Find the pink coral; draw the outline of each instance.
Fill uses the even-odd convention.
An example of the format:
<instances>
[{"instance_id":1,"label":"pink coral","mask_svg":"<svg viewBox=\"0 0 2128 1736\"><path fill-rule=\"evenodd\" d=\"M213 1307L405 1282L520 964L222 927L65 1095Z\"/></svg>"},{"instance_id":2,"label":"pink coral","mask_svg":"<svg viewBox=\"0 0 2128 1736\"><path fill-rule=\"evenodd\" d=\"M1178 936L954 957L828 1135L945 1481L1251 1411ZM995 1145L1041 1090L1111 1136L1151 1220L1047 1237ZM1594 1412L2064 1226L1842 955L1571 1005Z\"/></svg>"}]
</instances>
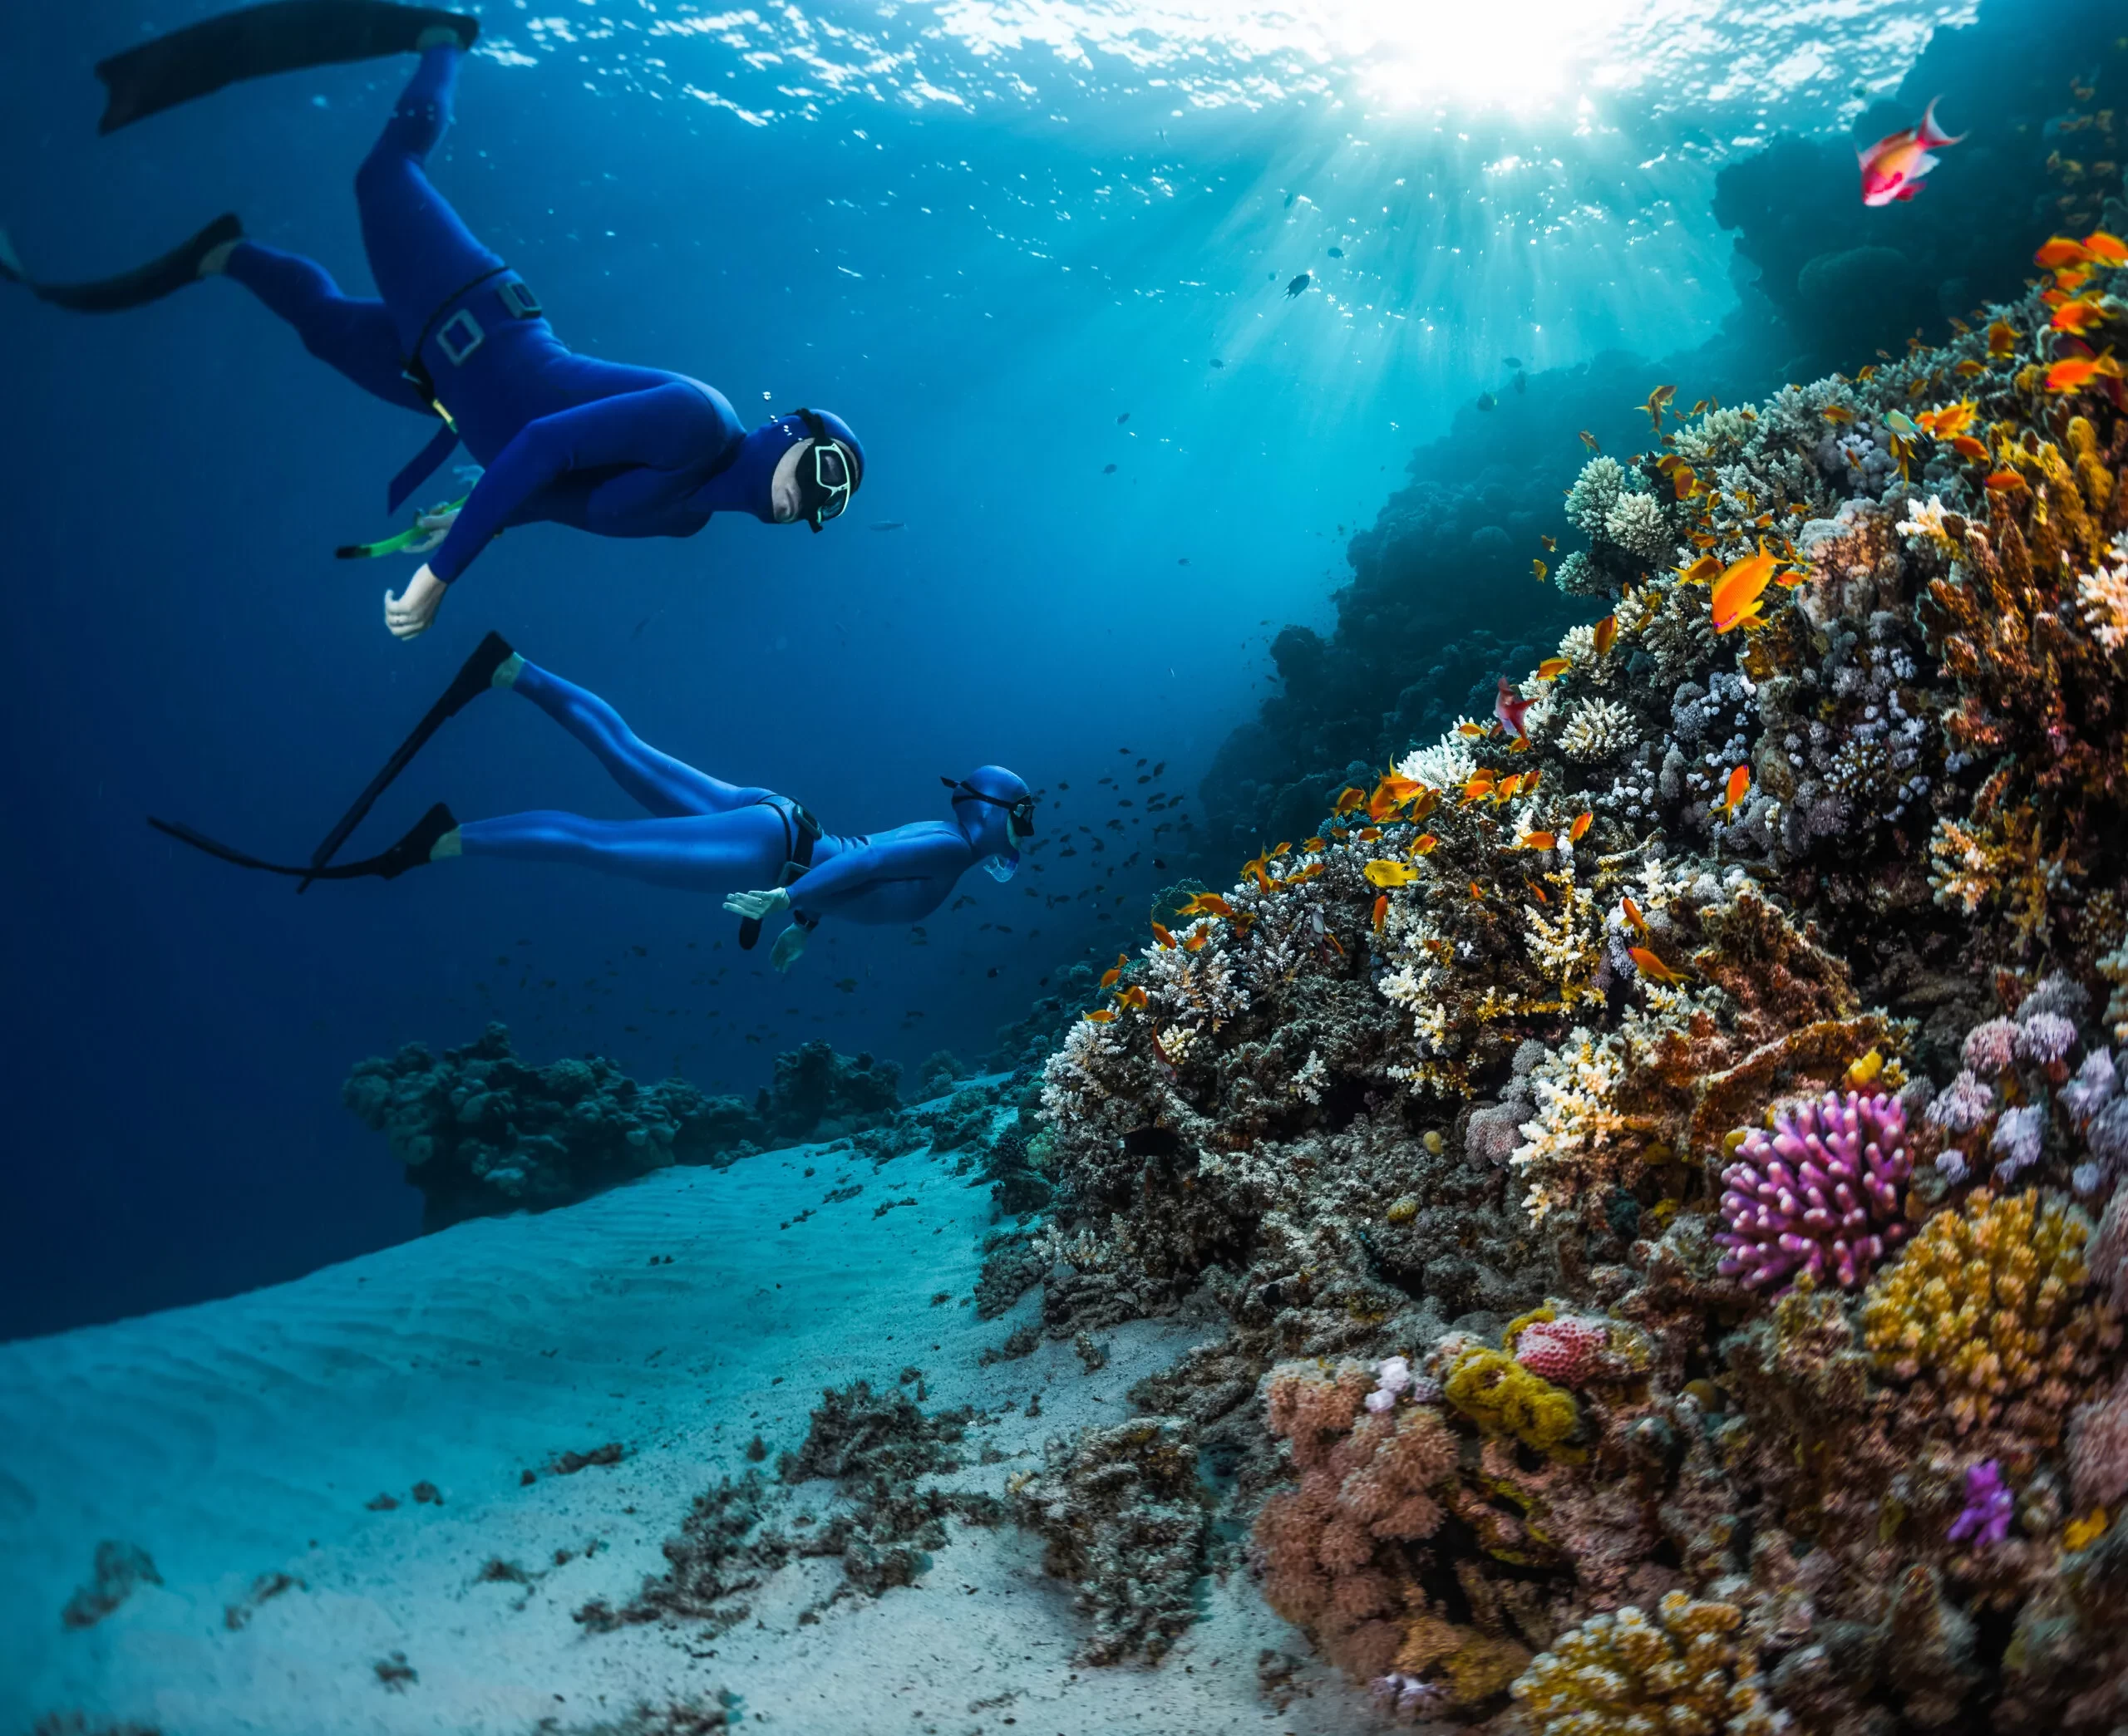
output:
<instances>
[{"instance_id":1,"label":"pink coral","mask_svg":"<svg viewBox=\"0 0 2128 1736\"><path fill-rule=\"evenodd\" d=\"M1532 1321L1515 1337L1513 1353L1516 1362L1556 1385L1578 1387L1589 1377L1608 1341L1607 1331L1600 1323L1570 1317Z\"/></svg>"},{"instance_id":2,"label":"pink coral","mask_svg":"<svg viewBox=\"0 0 2128 1736\"><path fill-rule=\"evenodd\" d=\"M2032 1065L2047 1065L2062 1060L2075 1045L2078 1035L2074 1023L2059 1013L2041 1011L2023 1020L2017 1028L2017 1049L2020 1058Z\"/></svg>"},{"instance_id":3,"label":"pink coral","mask_svg":"<svg viewBox=\"0 0 2128 1736\"><path fill-rule=\"evenodd\" d=\"M1979 1127L1994 1111L1994 1089L1970 1070L1960 1071L1951 1084L1931 1101L1924 1114L1929 1124L1953 1134L1963 1134Z\"/></svg>"},{"instance_id":4,"label":"pink coral","mask_svg":"<svg viewBox=\"0 0 2128 1736\"><path fill-rule=\"evenodd\" d=\"M1721 1210L1727 1227L1714 1239L1729 1251L1718 1267L1725 1276L1741 1277L1747 1288L1788 1284L1801 1275L1851 1290L1862 1283L1878 1259L1907 1233L1899 1190L1911 1173L1904 1109L1894 1098L1828 1092L1823 1099L1780 1116L1771 1134L1754 1129L1737 1149L1738 1160L1724 1171Z\"/></svg>"},{"instance_id":5,"label":"pink coral","mask_svg":"<svg viewBox=\"0 0 2128 1736\"><path fill-rule=\"evenodd\" d=\"M1961 1055L1967 1068L1981 1075L1994 1075L2011 1068L2016 1058L2019 1027L2009 1019L1995 1019L1975 1026L1965 1038Z\"/></svg>"}]
</instances>

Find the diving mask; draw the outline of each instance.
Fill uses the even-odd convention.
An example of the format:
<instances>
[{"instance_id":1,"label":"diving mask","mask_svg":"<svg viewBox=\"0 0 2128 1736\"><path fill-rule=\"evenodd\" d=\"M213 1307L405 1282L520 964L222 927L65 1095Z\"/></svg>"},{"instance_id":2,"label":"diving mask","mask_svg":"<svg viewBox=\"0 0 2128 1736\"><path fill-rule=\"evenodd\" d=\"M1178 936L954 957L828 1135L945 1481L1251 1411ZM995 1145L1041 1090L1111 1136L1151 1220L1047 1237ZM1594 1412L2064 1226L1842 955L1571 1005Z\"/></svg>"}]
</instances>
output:
<instances>
[{"instance_id":1,"label":"diving mask","mask_svg":"<svg viewBox=\"0 0 2128 1736\"><path fill-rule=\"evenodd\" d=\"M976 789L966 780L942 776L939 781L953 792L956 801L963 797L1007 809L1010 834L1015 839L1032 835L1035 799L1031 794L1014 799L990 794Z\"/></svg>"}]
</instances>

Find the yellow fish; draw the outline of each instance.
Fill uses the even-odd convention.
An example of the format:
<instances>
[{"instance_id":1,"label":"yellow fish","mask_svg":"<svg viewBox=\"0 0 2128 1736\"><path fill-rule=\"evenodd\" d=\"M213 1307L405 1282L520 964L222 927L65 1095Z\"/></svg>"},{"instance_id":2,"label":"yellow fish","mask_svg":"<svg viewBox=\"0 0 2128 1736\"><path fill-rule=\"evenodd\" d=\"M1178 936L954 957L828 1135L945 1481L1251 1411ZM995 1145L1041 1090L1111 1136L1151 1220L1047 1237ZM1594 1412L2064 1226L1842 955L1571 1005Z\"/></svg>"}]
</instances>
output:
<instances>
[{"instance_id":1,"label":"yellow fish","mask_svg":"<svg viewBox=\"0 0 2128 1736\"><path fill-rule=\"evenodd\" d=\"M1539 558L1532 558L1532 566L1534 576L1537 582L1543 583L1548 578L1549 569L1544 561Z\"/></svg>"},{"instance_id":2,"label":"yellow fish","mask_svg":"<svg viewBox=\"0 0 2128 1736\"><path fill-rule=\"evenodd\" d=\"M1377 858L1367 861L1363 868L1363 874L1369 883L1382 889L1407 884L1418 878L1417 871L1408 864L1384 858Z\"/></svg>"},{"instance_id":3,"label":"yellow fish","mask_svg":"<svg viewBox=\"0 0 2128 1736\"><path fill-rule=\"evenodd\" d=\"M1567 672L1573 666L1570 658L1560 657L1543 660L1537 667L1536 678L1541 681L1554 680Z\"/></svg>"},{"instance_id":4,"label":"yellow fish","mask_svg":"<svg viewBox=\"0 0 2128 1736\"><path fill-rule=\"evenodd\" d=\"M1607 656L1616 642L1618 628L1616 613L1612 613L1598 622L1593 631L1594 648L1598 659Z\"/></svg>"}]
</instances>

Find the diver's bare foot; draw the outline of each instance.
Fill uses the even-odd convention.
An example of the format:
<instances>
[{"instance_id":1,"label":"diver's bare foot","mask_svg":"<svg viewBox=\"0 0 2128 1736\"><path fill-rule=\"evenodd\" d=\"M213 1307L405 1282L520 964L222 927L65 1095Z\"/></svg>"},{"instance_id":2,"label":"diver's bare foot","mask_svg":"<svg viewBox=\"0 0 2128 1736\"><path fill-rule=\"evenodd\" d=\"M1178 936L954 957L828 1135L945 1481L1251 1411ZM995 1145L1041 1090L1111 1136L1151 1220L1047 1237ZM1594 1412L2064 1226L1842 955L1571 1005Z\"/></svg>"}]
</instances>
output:
<instances>
[{"instance_id":1,"label":"diver's bare foot","mask_svg":"<svg viewBox=\"0 0 2128 1736\"><path fill-rule=\"evenodd\" d=\"M448 27L432 27L420 33L416 42L416 52L424 52L432 47L443 46L464 47L463 38L459 32Z\"/></svg>"},{"instance_id":2,"label":"diver's bare foot","mask_svg":"<svg viewBox=\"0 0 2128 1736\"><path fill-rule=\"evenodd\" d=\"M201 256L197 268L197 274L200 278L225 273L229 259L235 247L240 243L240 239L218 243Z\"/></svg>"}]
</instances>

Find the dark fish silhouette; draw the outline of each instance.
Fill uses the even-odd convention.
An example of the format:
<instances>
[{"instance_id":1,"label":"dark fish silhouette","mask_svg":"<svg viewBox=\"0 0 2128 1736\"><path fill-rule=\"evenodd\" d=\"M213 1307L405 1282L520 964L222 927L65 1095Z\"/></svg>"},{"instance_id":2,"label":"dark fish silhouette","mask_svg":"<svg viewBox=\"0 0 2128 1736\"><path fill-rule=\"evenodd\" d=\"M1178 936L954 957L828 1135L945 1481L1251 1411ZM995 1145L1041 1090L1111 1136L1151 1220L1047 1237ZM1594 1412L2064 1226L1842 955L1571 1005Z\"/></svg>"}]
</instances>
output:
<instances>
[{"instance_id":1,"label":"dark fish silhouette","mask_svg":"<svg viewBox=\"0 0 2128 1736\"><path fill-rule=\"evenodd\" d=\"M905 528L905 521L875 521L869 528L875 532L892 532Z\"/></svg>"},{"instance_id":2,"label":"dark fish silhouette","mask_svg":"<svg viewBox=\"0 0 2128 1736\"><path fill-rule=\"evenodd\" d=\"M1496 407L1498 401L1495 395L1489 391L1480 395L1476 401L1476 408L1481 411L1490 411Z\"/></svg>"},{"instance_id":3,"label":"dark fish silhouette","mask_svg":"<svg viewBox=\"0 0 2128 1736\"><path fill-rule=\"evenodd\" d=\"M1344 257L1343 250L1339 247L1332 245L1327 250L1328 257L1337 258Z\"/></svg>"},{"instance_id":4,"label":"dark fish silhouette","mask_svg":"<svg viewBox=\"0 0 2128 1736\"><path fill-rule=\"evenodd\" d=\"M1224 361L1219 358L1211 358L1209 365L1214 369L1223 369L1224 365Z\"/></svg>"},{"instance_id":5,"label":"dark fish silhouette","mask_svg":"<svg viewBox=\"0 0 2128 1736\"><path fill-rule=\"evenodd\" d=\"M1112 462L1104 466L1101 474L1106 475L1114 474L1119 467Z\"/></svg>"},{"instance_id":6,"label":"dark fish silhouette","mask_svg":"<svg viewBox=\"0 0 2128 1736\"><path fill-rule=\"evenodd\" d=\"M1504 364L1510 368L1521 369L1525 365L1521 359L1516 357L1510 356L1504 358Z\"/></svg>"},{"instance_id":7,"label":"dark fish silhouette","mask_svg":"<svg viewBox=\"0 0 2128 1736\"><path fill-rule=\"evenodd\" d=\"M1127 411L1118 415L1116 420L1117 425L1122 425L1129 421L1130 413Z\"/></svg>"},{"instance_id":8,"label":"dark fish silhouette","mask_svg":"<svg viewBox=\"0 0 2128 1736\"><path fill-rule=\"evenodd\" d=\"M1312 273L1303 271L1289 280L1285 288L1285 293L1288 298L1296 298L1306 292L1312 285Z\"/></svg>"},{"instance_id":9,"label":"dark fish silhouette","mask_svg":"<svg viewBox=\"0 0 2128 1736\"><path fill-rule=\"evenodd\" d=\"M1519 394L1526 393L1527 376L1524 371L1518 370L1513 377L1512 384L1515 391Z\"/></svg>"}]
</instances>

